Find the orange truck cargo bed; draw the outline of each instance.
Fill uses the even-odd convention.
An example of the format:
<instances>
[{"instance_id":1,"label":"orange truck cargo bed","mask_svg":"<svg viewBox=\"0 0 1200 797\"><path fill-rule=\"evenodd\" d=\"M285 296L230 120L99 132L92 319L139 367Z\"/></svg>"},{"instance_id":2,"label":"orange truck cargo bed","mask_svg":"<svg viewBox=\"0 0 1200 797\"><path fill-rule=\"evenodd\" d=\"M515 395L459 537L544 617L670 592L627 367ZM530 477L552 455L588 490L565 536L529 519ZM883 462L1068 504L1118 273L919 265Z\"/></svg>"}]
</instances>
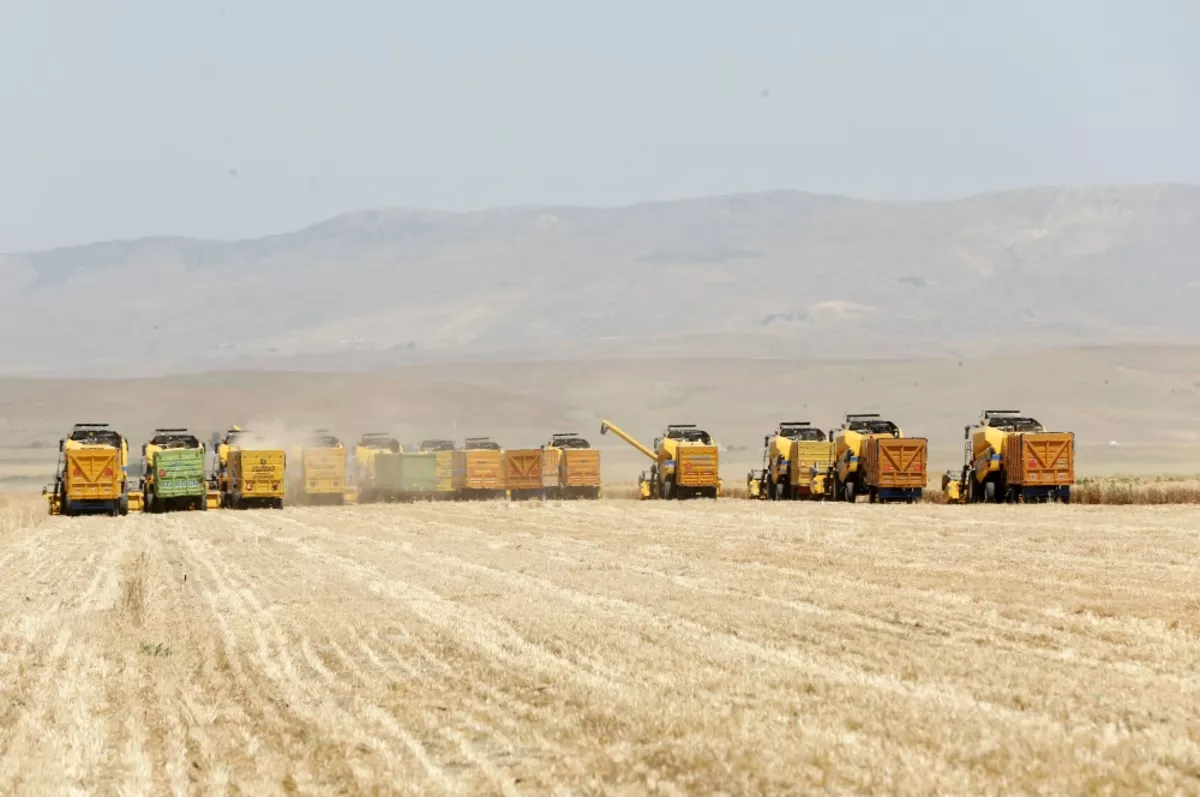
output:
<instances>
[{"instance_id":1,"label":"orange truck cargo bed","mask_svg":"<svg viewBox=\"0 0 1200 797\"><path fill-rule=\"evenodd\" d=\"M502 452L488 449L473 449L453 451L453 485L456 490L469 490L498 491L503 489L501 473Z\"/></svg>"},{"instance_id":2,"label":"orange truck cargo bed","mask_svg":"<svg viewBox=\"0 0 1200 797\"><path fill-rule=\"evenodd\" d=\"M718 449L714 446L689 446L679 446L675 473L677 485L690 488L718 487Z\"/></svg>"},{"instance_id":3,"label":"orange truck cargo bed","mask_svg":"<svg viewBox=\"0 0 1200 797\"><path fill-rule=\"evenodd\" d=\"M123 491L123 475L120 463L120 450L109 447L85 447L87 448L69 449L65 452L65 483L67 499L71 501L110 501L119 499Z\"/></svg>"},{"instance_id":4,"label":"orange truck cargo bed","mask_svg":"<svg viewBox=\"0 0 1200 797\"><path fill-rule=\"evenodd\" d=\"M1010 435L1006 447L1008 484L1028 487L1045 486L1069 486L1074 484L1074 434L1068 433L1019 433Z\"/></svg>"},{"instance_id":5,"label":"orange truck cargo bed","mask_svg":"<svg viewBox=\"0 0 1200 797\"><path fill-rule=\"evenodd\" d=\"M560 468L560 474L561 486L565 488L597 488L601 487L600 466L600 451L593 449L567 449L562 452L562 460Z\"/></svg>"},{"instance_id":6,"label":"orange truck cargo bed","mask_svg":"<svg viewBox=\"0 0 1200 797\"><path fill-rule=\"evenodd\" d=\"M543 449L511 449L502 452L502 480L504 489L521 492L528 491L539 491L543 489Z\"/></svg>"},{"instance_id":7,"label":"orange truck cargo bed","mask_svg":"<svg viewBox=\"0 0 1200 797\"><path fill-rule=\"evenodd\" d=\"M923 489L927 483L927 441L922 438L894 438L878 437L867 440L862 448L867 487L883 490L898 489Z\"/></svg>"}]
</instances>

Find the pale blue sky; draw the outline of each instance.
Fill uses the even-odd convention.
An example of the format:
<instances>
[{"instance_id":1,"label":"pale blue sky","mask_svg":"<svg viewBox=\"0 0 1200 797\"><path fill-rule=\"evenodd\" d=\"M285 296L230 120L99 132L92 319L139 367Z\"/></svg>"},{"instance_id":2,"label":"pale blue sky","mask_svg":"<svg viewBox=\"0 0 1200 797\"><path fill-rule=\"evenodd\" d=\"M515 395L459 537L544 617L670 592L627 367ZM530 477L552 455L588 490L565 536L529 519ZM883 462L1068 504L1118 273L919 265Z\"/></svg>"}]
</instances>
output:
<instances>
[{"instance_id":1,"label":"pale blue sky","mask_svg":"<svg viewBox=\"0 0 1200 797\"><path fill-rule=\"evenodd\" d=\"M1002 188L1077 182L1200 182L1200 3L1057 0L858 2L659 0L591 2L431 0L425 2L262 0L0 0L0 252L162 233L229 238L286 231L348 210L379 206L469 209L512 204L617 204L713 193L790 188L874 198L945 198Z\"/></svg>"}]
</instances>

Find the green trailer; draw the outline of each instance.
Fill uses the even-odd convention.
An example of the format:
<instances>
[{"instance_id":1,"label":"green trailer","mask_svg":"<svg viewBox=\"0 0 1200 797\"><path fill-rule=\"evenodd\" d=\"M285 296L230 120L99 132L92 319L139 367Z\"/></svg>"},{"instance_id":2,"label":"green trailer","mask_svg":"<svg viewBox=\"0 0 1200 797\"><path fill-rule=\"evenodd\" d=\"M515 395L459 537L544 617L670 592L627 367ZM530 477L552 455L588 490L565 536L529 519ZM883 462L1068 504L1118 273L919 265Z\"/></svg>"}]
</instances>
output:
<instances>
[{"instance_id":1,"label":"green trailer","mask_svg":"<svg viewBox=\"0 0 1200 797\"><path fill-rule=\"evenodd\" d=\"M408 500L431 497L437 487L437 458L434 452L418 453L381 453L375 456L375 490L380 498L387 501Z\"/></svg>"},{"instance_id":2,"label":"green trailer","mask_svg":"<svg viewBox=\"0 0 1200 797\"><path fill-rule=\"evenodd\" d=\"M203 448L181 448L150 451L145 463L144 498L145 512L161 512L183 509L205 510L207 506L207 484L205 478L205 453Z\"/></svg>"}]
</instances>

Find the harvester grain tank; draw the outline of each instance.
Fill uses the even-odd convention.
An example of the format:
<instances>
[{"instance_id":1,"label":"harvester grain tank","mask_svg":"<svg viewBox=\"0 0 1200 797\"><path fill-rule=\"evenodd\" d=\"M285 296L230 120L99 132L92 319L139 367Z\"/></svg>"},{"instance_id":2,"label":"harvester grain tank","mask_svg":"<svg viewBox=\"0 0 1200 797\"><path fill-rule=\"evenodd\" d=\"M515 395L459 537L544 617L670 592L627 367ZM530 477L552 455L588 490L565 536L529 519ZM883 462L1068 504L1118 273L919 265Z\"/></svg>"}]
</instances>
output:
<instances>
[{"instance_id":1,"label":"harvester grain tank","mask_svg":"<svg viewBox=\"0 0 1200 797\"><path fill-rule=\"evenodd\" d=\"M549 497L568 499L599 499L601 488L600 452L592 447L589 441L574 432L554 433L551 438L543 447L543 481Z\"/></svg>"},{"instance_id":2,"label":"harvester grain tank","mask_svg":"<svg viewBox=\"0 0 1200 797\"><path fill-rule=\"evenodd\" d=\"M437 454L433 452L379 452L375 460L375 486L377 498L386 501L409 501L434 498L438 484L437 467Z\"/></svg>"},{"instance_id":3,"label":"harvester grain tank","mask_svg":"<svg viewBox=\"0 0 1200 797\"><path fill-rule=\"evenodd\" d=\"M287 477L287 459L285 450L270 445L254 433L235 425L229 429L223 438L215 432L213 436L215 462L211 487L217 491L219 506L231 509L264 508L283 509Z\"/></svg>"},{"instance_id":4,"label":"harvester grain tank","mask_svg":"<svg viewBox=\"0 0 1200 797\"><path fill-rule=\"evenodd\" d=\"M456 448L454 441L443 439L428 439L421 441L418 448L421 453L434 453L436 460L434 498L445 499L453 497L455 492L454 481L454 452Z\"/></svg>"},{"instance_id":5,"label":"harvester grain tank","mask_svg":"<svg viewBox=\"0 0 1200 797\"><path fill-rule=\"evenodd\" d=\"M48 501L50 513L70 516L91 513L105 513L113 516L129 514L130 506L130 492L128 482L128 445L126 439L103 423L79 423L59 444L60 453L54 485L42 492Z\"/></svg>"},{"instance_id":6,"label":"harvester grain tank","mask_svg":"<svg viewBox=\"0 0 1200 797\"><path fill-rule=\"evenodd\" d=\"M180 510L205 510L209 508L208 483L205 474L205 445L185 428L161 428L155 430L150 439L142 448L143 474L140 486L144 511L158 513Z\"/></svg>"},{"instance_id":7,"label":"harvester grain tank","mask_svg":"<svg viewBox=\"0 0 1200 797\"><path fill-rule=\"evenodd\" d=\"M379 432L370 432L362 435L355 447L355 479L359 500L363 502L372 502L380 498L377 480L376 463L377 456L381 454L398 454L403 452L403 447L398 440L387 433Z\"/></svg>"},{"instance_id":8,"label":"harvester grain tank","mask_svg":"<svg viewBox=\"0 0 1200 797\"><path fill-rule=\"evenodd\" d=\"M645 498L680 499L698 497L716 498L720 494L719 461L718 448L709 433L691 424L669 424L662 435L655 440L653 451L619 428L607 421L603 421L600 430L602 435L612 432L653 461L651 468L639 476L639 496Z\"/></svg>"},{"instance_id":9,"label":"harvester grain tank","mask_svg":"<svg viewBox=\"0 0 1200 797\"><path fill-rule=\"evenodd\" d=\"M927 441L922 438L905 438L900 428L891 421L883 419L877 414L848 414L840 429L833 434L834 461L830 473L834 499L854 502L859 495L867 494L872 503L900 501L911 503L920 500L927 483Z\"/></svg>"},{"instance_id":10,"label":"harvester grain tank","mask_svg":"<svg viewBox=\"0 0 1200 797\"><path fill-rule=\"evenodd\" d=\"M311 432L305 442L295 447L294 456L299 465L290 472L289 486L296 499L305 505L343 505L357 493L348 485L346 475L346 454L344 445L341 440L324 429L316 429Z\"/></svg>"},{"instance_id":11,"label":"harvester grain tank","mask_svg":"<svg viewBox=\"0 0 1200 797\"><path fill-rule=\"evenodd\" d=\"M483 499L501 497L504 493L502 473L502 449L498 444L488 438L467 438L462 449L453 452L453 484L458 497L468 499Z\"/></svg>"},{"instance_id":12,"label":"harvester grain tank","mask_svg":"<svg viewBox=\"0 0 1200 797\"><path fill-rule=\"evenodd\" d=\"M797 422L781 422L773 433L764 438L763 469L754 473L760 473L760 484L751 490L755 496L771 500L794 500L826 497L831 485L828 475L833 456L833 448L825 432L807 421ZM754 480L751 473L747 485Z\"/></svg>"},{"instance_id":13,"label":"harvester grain tank","mask_svg":"<svg viewBox=\"0 0 1200 797\"><path fill-rule=\"evenodd\" d=\"M502 452L501 465L501 478L502 486L511 500L521 500L546 498L543 473L544 451L540 448L534 449L506 449Z\"/></svg>"},{"instance_id":14,"label":"harvester grain tank","mask_svg":"<svg viewBox=\"0 0 1200 797\"><path fill-rule=\"evenodd\" d=\"M960 488L966 502L1041 502L1054 501L1069 503L1075 475L1074 450L1074 434L1069 432L1047 432L1040 422L1017 411L1005 410L985 410L977 423L964 429L964 460Z\"/></svg>"}]
</instances>

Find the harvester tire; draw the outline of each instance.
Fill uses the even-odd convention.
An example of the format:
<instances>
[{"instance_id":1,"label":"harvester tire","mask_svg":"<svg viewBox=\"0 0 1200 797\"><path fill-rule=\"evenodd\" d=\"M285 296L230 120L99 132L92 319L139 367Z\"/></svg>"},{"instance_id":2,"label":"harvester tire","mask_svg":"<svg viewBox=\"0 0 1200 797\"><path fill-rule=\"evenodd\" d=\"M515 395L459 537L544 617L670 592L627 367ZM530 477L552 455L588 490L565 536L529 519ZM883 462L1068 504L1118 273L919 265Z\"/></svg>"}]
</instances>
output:
<instances>
[{"instance_id":1,"label":"harvester tire","mask_svg":"<svg viewBox=\"0 0 1200 797\"><path fill-rule=\"evenodd\" d=\"M868 491L868 501L870 504L874 504L878 502L878 491L874 488L870 488Z\"/></svg>"},{"instance_id":2,"label":"harvester tire","mask_svg":"<svg viewBox=\"0 0 1200 797\"><path fill-rule=\"evenodd\" d=\"M675 497L674 485L672 481L668 480L662 483L661 493L664 500L669 500Z\"/></svg>"},{"instance_id":3,"label":"harvester tire","mask_svg":"<svg viewBox=\"0 0 1200 797\"><path fill-rule=\"evenodd\" d=\"M983 501L986 503L996 503L996 483L990 479L984 483Z\"/></svg>"},{"instance_id":4,"label":"harvester tire","mask_svg":"<svg viewBox=\"0 0 1200 797\"><path fill-rule=\"evenodd\" d=\"M786 485L782 483L776 483L773 498L778 501L786 500Z\"/></svg>"},{"instance_id":5,"label":"harvester tire","mask_svg":"<svg viewBox=\"0 0 1200 797\"><path fill-rule=\"evenodd\" d=\"M847 503L855 503L856 499L855 489L857 484L853 481L849 481L844 484L843 489L844 496Z\"/></svg>"},{"instance_id":6,"label":"harvester tire","mask_svg":"<svg viewBox=\"0 0 1200 797\"><path fill-rule=\"evenodd\" d=\"M117 513L121 516L127 516L129 513L129 499L127 494L122 494L122 495L118 503Z\"/></svg>"}]
</instances>

